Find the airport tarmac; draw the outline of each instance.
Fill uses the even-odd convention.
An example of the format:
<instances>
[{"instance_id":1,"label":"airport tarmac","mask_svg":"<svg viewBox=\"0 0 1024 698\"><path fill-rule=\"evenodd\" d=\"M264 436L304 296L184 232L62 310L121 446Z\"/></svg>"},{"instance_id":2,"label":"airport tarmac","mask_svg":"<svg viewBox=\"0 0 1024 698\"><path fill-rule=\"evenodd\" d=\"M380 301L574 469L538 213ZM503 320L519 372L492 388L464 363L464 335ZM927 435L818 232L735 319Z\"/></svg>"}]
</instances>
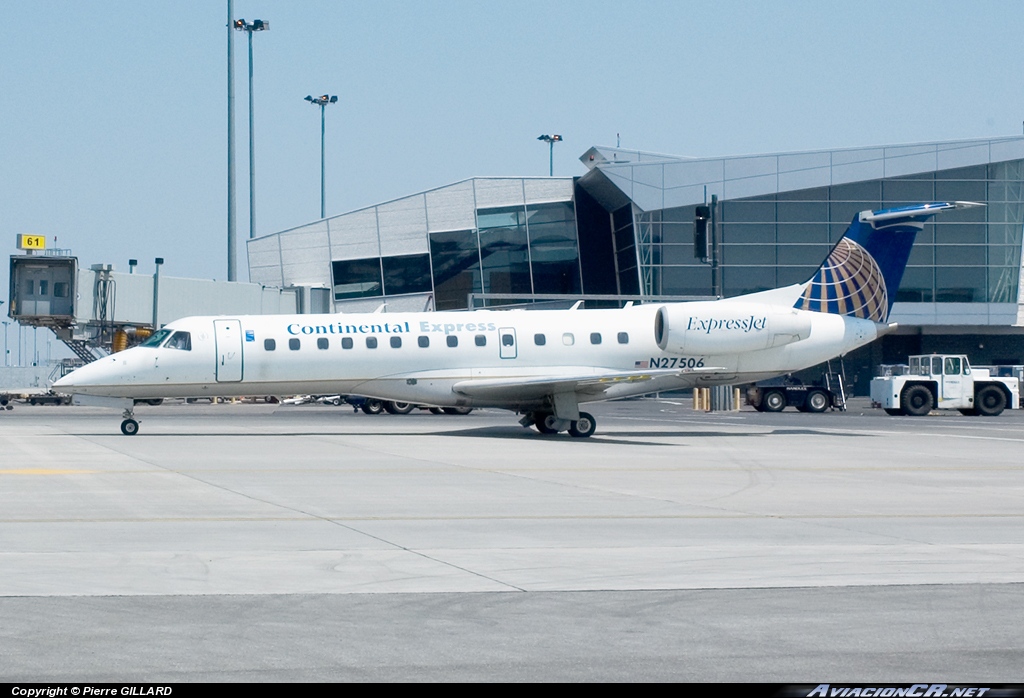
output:
<instances>
[{"instance_id":1,"label":"airport tarmac","mask_svg":"<svg viewBox=\"0 0 1024 698\"><path fill-rule=\"evenodd\" d=\"M687 401L650 399L593 405L599 431L590 439L542 435L519 426L511 413L483 410L464 416L354 414L349 407L228 404L139 406L140 434L122 437L118 412L96 408L20 406L0 419L0 681L585 681L873 681L1018 682L1022 680L1024 589L1024 411L989 419L945 413L922 418L892 418L855 399L848 413L696 413Z\"/></svg>"}]
</instances>

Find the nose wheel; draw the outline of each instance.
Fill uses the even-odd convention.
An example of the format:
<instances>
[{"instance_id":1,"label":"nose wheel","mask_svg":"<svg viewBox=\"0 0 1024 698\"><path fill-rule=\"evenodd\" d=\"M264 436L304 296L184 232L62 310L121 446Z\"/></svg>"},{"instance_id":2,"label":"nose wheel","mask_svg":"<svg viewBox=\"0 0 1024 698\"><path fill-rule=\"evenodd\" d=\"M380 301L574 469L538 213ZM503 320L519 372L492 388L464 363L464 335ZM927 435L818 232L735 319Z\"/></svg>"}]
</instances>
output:
<instances>
[{"instance_id":1,"label":"nose wheel","mask_svg":"<svg viewBox=\"0 0 1024 698\"><path fill-rule=\"evenodd\" d=\"M133 417L133 411L127 408L122 415L124 419L121 424L121 429L123 435L130 436L137 434L139 429L139 423Z\"/></svg>"}]
</instances>

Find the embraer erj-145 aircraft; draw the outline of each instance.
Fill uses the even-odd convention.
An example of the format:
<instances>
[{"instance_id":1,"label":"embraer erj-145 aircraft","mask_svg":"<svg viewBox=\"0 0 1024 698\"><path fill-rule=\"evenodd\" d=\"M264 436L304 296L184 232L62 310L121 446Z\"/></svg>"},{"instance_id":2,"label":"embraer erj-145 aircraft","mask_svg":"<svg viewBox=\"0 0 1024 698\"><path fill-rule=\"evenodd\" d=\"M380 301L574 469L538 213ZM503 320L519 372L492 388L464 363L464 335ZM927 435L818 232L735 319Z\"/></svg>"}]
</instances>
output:
<instances>
[{"instance_id":1,"label":"embraer erj-145 aircraft","mask_svg":"<svg viewBox=\"0 0 1024 698\"><path fill-rule=\"evenodd\" d=\"M933 203L859 213L812 278L801 284L715 301L646 304L611 310L536 310L219 317L189 317L169 323L141 345L88 364L54 383L54 389L74 394L79 404L100 404L124 409L121 431L128 436L138 432L132 400L174 397L321 394L350 394L443 407L498 407L522 414L521 424L549 434L568 430L573 437L593 435L597 423L579 404L672 389L751 382L807 368L864 345L896 327L886 323L916 235L937 212L980 205L971 202Z\"/></svg>"}]
</instances>

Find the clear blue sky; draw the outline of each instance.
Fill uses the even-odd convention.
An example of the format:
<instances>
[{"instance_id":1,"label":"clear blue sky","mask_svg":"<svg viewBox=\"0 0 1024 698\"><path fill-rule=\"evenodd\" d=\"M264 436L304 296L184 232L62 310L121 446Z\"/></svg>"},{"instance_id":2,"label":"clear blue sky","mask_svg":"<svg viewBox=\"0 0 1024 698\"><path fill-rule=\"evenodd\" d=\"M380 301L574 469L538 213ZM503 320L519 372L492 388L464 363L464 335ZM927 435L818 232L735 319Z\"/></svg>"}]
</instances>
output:
<instances>
[{"instance_id":1,"label":"clear blue sky","mask_svg":"<svg viewBox=\"0 0 1024 698\"><path fill-rule=\"evenodd\" d=\"M269 1L235 0L236 17L269 19L272 30L255 36L256 90L257 233L262 235L309 222L319 216L319 112L302 97L326 92L340 97L327 113L327 215L331 215L478 175L542 175L547 173L547 147L535 139L540 133L562 133L566 141L555 148L555 174L583 174L578 158L590 145L614 145L657 152L709 156L1020 134L1024 117L1021 88L1024 10L1018 2L613 2L597 0L531 2ZM166 275L226 278L226 0L3 1L0 14L0 240L12 254L16 233L42 234L77 253L83 266L105 261L124 271L128 257L139 258L142 273L151 273L153 257L166 257ZM248 278L243 240L248 235L247 74L245 34L237 32L235 49L239 278ZM0 288L7 289L7 263L0 264Z\"/></svg>"}]
</instances>

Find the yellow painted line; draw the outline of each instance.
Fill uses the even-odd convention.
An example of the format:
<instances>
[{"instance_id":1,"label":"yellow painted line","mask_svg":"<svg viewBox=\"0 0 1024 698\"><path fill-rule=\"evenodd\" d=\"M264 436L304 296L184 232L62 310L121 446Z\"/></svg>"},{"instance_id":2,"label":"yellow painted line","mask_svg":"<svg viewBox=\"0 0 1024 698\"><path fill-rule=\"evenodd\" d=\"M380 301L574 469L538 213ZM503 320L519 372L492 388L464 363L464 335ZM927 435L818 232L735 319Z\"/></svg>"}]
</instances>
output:
<instances>
[{"instance_id":1,"label":"yellow painted line","mask_svg":"<svg viewBox=\"0 0 1024 698\"><path fill-rule=\"evenodd\" d=\"M88 470L62 469L34 468L25 468L21 469L0 469L0 475L62 475L85 474L91 474L97 472Z\"/></svg>"}]
</instances>

